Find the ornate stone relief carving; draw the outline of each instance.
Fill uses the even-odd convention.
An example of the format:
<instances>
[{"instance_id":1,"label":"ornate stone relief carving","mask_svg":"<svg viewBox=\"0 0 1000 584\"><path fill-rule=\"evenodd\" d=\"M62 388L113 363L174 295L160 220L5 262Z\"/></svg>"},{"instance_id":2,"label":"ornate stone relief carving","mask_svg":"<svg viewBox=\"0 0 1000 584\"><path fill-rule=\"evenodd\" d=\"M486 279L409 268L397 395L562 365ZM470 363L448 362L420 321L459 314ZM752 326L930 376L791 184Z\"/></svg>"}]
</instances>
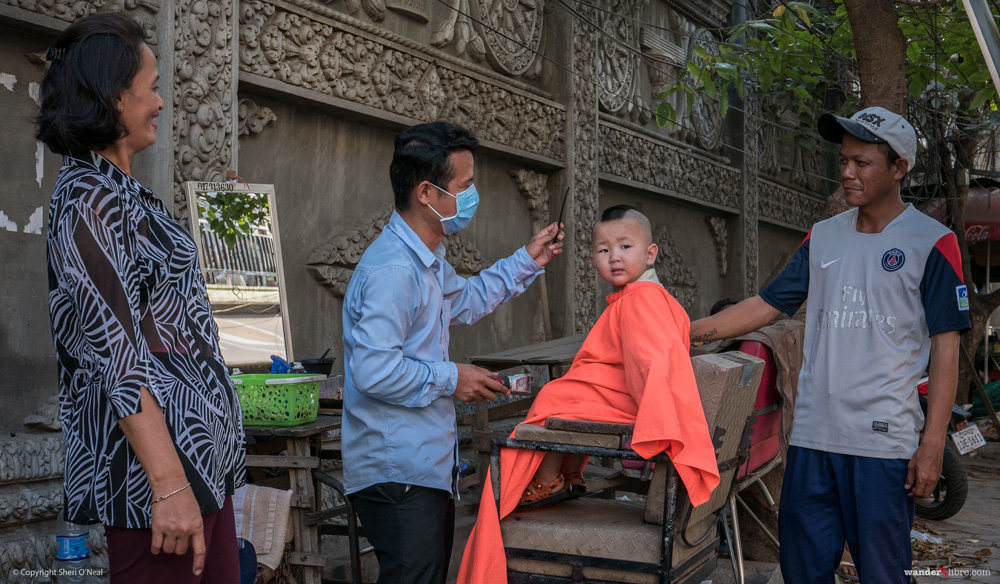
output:
<instances>
[{"instance_id":1,"label":"ornate stone relief carving","mask_svg":"<svg viewBox=\"0 0 1000 584\"><path fill-rule=\"evenodd\" d=\"M719 110L719 104L717 100L700 93L695 97L693 105L688 121L690 127L681 129L682 134L687 133L692 135L681 137L686 141L694 143L708 151L716 151L722 146L723 132L723 120ZM706 50L710 55L717 55L719 51L717 42L712 33L704 29L699 29L690 41L688 59L697 62L703 61L694 52L694 47L699 46ZM694 83L694 79L688 74L689 83Z\"/></svg>"},{"instance_id":2,"label":"ornate stone relief carving","mask_svg":"<svg viewBox=\"0 0 1000 584\"><path fill-rule=\"evenodd\" d=\"M758 292L759 236L759 214L758 201L766 199L767 195L761 196L758 168L760 164L761 150L759 142L756 138L759 130L760 114L759 102L754 97L744 100L744 136L750 138L744 140L744 163L740 180L741 206L741 221L743 236L743 268L744 297L750 297Z\"/></svg>"},{"instance_id":3,"label":"ornate stone relief carving","mask_svg":"<svg viewBox=\"0 0 1000 584\"><path fill-rule=\"evenodd\" d=\"M271 108L264 106L260 106L249 99L241 99L238 103L238 136L243 136L261 133L269 123L277 120L277 116Z\"/></svg>"},{"instance_id":4,"label":"ornate stone relief carving","mask_svg":"<svg viewBox=\"0 0 1000 584\"><path fill-rule=\"evenodd\" d=\"M736 169L639 134L602 123L600 127L600 171L605 173L676 192L685 196L737 209L739 205L740 174Z\"/></svg>"},{"instance_id":5,"label":"ornate stone relief carving","mask_svg":"<svg viewBox=\"0 0 1000 584\"><path fill-rule=\"evenodd\" d=\"M36 521L55 518L63 505L63 485L61 479L42 482L0 486L0 526L4 527L32 521Z\"/></svg>"},{"instance_id":6,"label":"ornate stone relief carving","mask_svg":"<svg viewBox=\"0 0 1000 584\"><path fill-rule=\"evenodd\" d=\"M22 421L22 425L36 430L51 431L61 431L61 425L60 408L58 399L58 395L53 395L43 403L39 409L25 417Z\"/></svg>"},{"instance_id":7,"label":"ornate stone relief carving","mask_svg":"<svg viewBox=\"0 0 1000 584\"><path fill-rule=\"evenodd\" d=\"M64 456L61 436L55 434L21 436L0 440L0 485L5 484L44 480L63 476Z\"/></svg>"},{"instance_id":8,"label":"ornate stone relief carving","mask_svg":"<svg viewBox=\"0 0 1000 584\"><path fill-rule=\"evenodd\" d=\"M318 19L304 17L259 0L250 0L241 4L241 38L260 40L241 44L241 70L374 108L402 115L419 122L446 119L470 128L480 138L555 159L563 158L565 116L558 106L451 68L439 61L359 33L347 32Z\"/></svg>"},{"instance_id":9,"label":"ornate stone relief carving","mask_svg":"<svg viewBox=\"0 0 1000 584\"><path fill-rule=\"evenodd\" d=\"M392 213L392 209L385 211L371 214L313 249L307 259L307 267L318 281L329 289L336 297L343 298L351 276L365 250L380 234L389 221ZM487 266L481 254L473 244L456 235L445 237L446 259L460 275L467 276L475 275Z\"/></svg>"},{"instance_id":10,"label":"ornate stone relief carving","mask_svg":"<svg viewBox=\"0 0 1000 584\"><path fill-rule=\"evenodd\" d=\"M700 25L709 28L721 28L726 25L734 0L671 0L671 4Z\"/></svg>"},{"instance_id":11,"label":"ornate stone relief carving","mask_svg":"<svg viewBox=\"0 0 1000 584\"><path fill-rule=\"evenodd\" d=\"M363 9L366 14L375 22L379 22L383 21L385 17L386 5L384 0L346 0L346 4L347 12L351 14L356 13L359 7Z\"/></svg>"},{"instance_id":12,"label":"ornate stone relief carving","mask_svg":"<svg viewBox=\"0 0 1000 584\"><path fill-rule=\"evenodd\" d=\"M179 186L185 181L223 181L226 169L232 166L235 134L234 97L235 70L231 45L234 32L232 21L235 0L178 0L175 5L175 70L173 91L175 156L174 173L175 184L174 205L176 217L187 220L186 196ZM256 43L257 39L244 38L243 42Z\"/></svg>"},{"instance_id":13,"label":"ornate stone relief carving","mask_svg":"<svg viewBox=\"0 0 1000 584\"><path fill-rule=\"evenodd\" d=\"M611 113L617 113L631 103L635 92L636 74L636 60L635 49L638 39L636 29L634 12L637 2L633 0L612 0L608 9L597 11L596 23L599 29L597 46L598 50L598 69L596 79L600 87L599 104L602 110Z\"/></svg>"},{"instance_id":14,"label":"ornate stone relief carving","mask_svg":"<svg viewBox=\"0 0 1000 584\"><path fill-rule=\"evenodd\" d=\"M800 147L800 141L807 138L792 135L802 126L799 118L791 112L783 111L773 98L763 99L761 109L765 117L760 124L760 139L762 154L761 174L773 180L798 188L802 188L815 192L822 190L824 186L823 167L831 150L827 144L815 139L808 142L807 147Z\"/></svg>"},{"instance_id":15,"label":"ornate stone relief carving","mask_svg":"<svg viewBox=\"0 0 1000 584\"><path fill-rule=\"evenodd\" d=\"M0 0L0 5L6 5L67 22L71 22L92 14L102 12L121 12L134 17L142 24L146 34L146 44L150 46L154 54L159 54L158 31L156 16L160 10L160 0L93 0L89 1L75 0Z\"/></svg>"},{"instance_id":16,"label":"ornate stone relief carving","mask_svg":"<svg viewBox=\"0 0 1000 584\"><path fill-rule=\"evenodd\" d=\"M655 103L659 101L659 95L666 89L674 84L679 77L686 62L686 52L681 45L676 43L672 40L647 28L641 28L640 33L640 45L647 68L651 86L651 97ZM675 12L670 14L676 16Z\"/></svg>"},{"instance_id":17,"label":"ornate stone relief carving","mask_svg":"<svg viewBox=\"0 0 1000 584\"><path fill-rule=\"evenodd\" d=\"M504 74L514 76L530 73L540 74L541 60L538 56L542 45L544 0L470 0L473 24L480 36L485 41L486 59L495 70Z\"/></svg>"},{"instance_id":18,"label":"ornate stone relief carving","mask_svg":"<svg viewBox=\"0 0 1000 584\"><path fill-rule=\"evenodd\" d=\"M720 276L727 276L728 233L727 222L725 217L719 216L707 216L705 220L715 244L717 264Z\"/></svg>"},{"instance_id":19,"label":"ornate stone relief carving","mask_svg":"<svg viewBox=\"0 0 1000 584\"><path fill-rule=\"evenodd\" d=\"M573 70L579 74L572 76L572 126L573 130L572 157L573 224L577 226L592 226L597 218L599 204L597 111L598 107L598 92L592 81L598 77L597 41L598 34L591 25L578 19L573 20ZM574 334L586 333L597 319L596 301L596 279L589 261L590 239L590 229L577 227L572 230L574 256L571 274L573 285L573 309L572 324ZM581 2L576 8L589 20L593 21L594 11Z\"/></svg>"},{"instance_id":20,"label":"ornate stone relief carving","mask_svg":"<svg viewBox=\"0 0 1000 584\"><path fill-rule=\"evenodd\" d=\"M386 7L390 10L422 23L427 23L429 20L426 9L425 0L386 0Z\"/></svg>"},{"instance_id":21,"label":"ornate stone relief carving","mask_svg":"<svg viewBox=\"0 0 1000 584\"><path fill-rule=\"evenodd\" d=\"M654 229L654 242L660 247L657 259L653 267L664 286L689 313L697 304L699 297L699 284L686 261L677 249L666 226L660 225Z\"/></svg>"},{"instance_id":22,"label":"ornate stone relief carving","mask_svg":"<svg viewBox=\"0 0 1000 584\"><path fill-rule=\"evenodd\" d=\"M469 16L471 12L470 5L470 0L443 0L450 8L444 20L440 22L431 37L430 44L437 47L444 47L454 44L458 55L466 55L476 62L482 62L486 56L486 48L483 40L473 25L473 21Z\"/></svg>"},{"instance_id":23,"label":"ornate stone relief carving","mask_svg":"<svg viewBox=\"0 0 1000 584\"><path fill-rule=\"evenodd\" d=\"M816 198L766 180L759 180L759 211L761 219L766 219L794 226L806 231L815 223L826 217L827 202L823 199Z\"/></svg>"},{"instance_id":24,"label":"ornate stone relief carving","mask_svg":"<svg viewBox=\"0 0 1000 584\"><path fill-rule=\"evenodd\" d=\"M548 175L524 169L520 169L509 172L525 200L525 205L529 212L532 222L533 229L537 231L550 222L549 215L549 206Z\"/></svg>"}]
</instances>

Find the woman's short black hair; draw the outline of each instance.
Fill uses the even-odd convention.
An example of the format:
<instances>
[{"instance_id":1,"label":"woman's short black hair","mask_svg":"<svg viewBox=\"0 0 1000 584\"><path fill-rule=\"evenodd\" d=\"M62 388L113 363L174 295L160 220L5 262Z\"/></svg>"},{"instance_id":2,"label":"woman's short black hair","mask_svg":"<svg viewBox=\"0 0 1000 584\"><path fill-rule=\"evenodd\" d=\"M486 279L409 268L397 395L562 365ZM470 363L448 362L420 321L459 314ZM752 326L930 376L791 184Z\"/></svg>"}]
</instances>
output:
<instances>
[{"instance_id":1,"label":"woman's short black hair","mask_svg":"<svg viewBox=\"0 0 1000 584\"><path fill-rule=\"evenodd\" d=\"M73 22L56 40L49 67L40 84L40 112L36 120L36 138L44 143L57 155L77 154L106 148L128 133L115 105L141 70L145 40L143 28L134 18L118 13L102 13L88 16Z\"/></svg>"},{"instance_id":2,"label":"woman's short black hair","mask_svg":"<svg viewBox=\"0 0 1000 584\"><path fill-rule=\"evenodd\" d=\"M468 151L474 153L479 146L479 142L472 132L446 120L418 125L408 128L396 136L394 154L390 167L390 178L394 194L395 207L397 211L405 211L409 206L411 193L418 184L425 180L443 188L452 178L453 169L448 158L451 153L458 151Z\"/></svg>"}]
</instances>

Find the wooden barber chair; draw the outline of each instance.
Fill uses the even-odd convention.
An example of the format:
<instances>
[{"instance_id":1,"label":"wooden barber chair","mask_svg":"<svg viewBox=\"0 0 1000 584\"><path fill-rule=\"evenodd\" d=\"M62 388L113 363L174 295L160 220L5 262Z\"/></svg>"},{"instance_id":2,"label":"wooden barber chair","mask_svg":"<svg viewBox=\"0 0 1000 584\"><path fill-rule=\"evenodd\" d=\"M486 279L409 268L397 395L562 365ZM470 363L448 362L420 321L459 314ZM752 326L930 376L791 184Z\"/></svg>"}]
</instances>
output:
<instances>
[{"instance_id":1,"label":"wooden barber chair","mask_svg":"<svg viewBox=\"0 0 1000 584\"><path fill-rule=\"evenodd\" d=\"M628 501L590 496L556 503L529 510L513 512L500 522L510 583L567 583L574 582L679 584L702 581L717 565L719 515L729 500L736 473L744 459L749 424L764 364L761 359L738 352L696 356L692 360L722 479L707 503L692 508L667 456L655 457L651 480L645 482L645 504L640 496ZM514 438L493 437L491 447L491 470L494 494L499 505L500 448L519 448L629 460L643 460L625 444L633 428L628 425L553 419L548 420L545 427L520 425Z\"/></svg>"}]
</instances>

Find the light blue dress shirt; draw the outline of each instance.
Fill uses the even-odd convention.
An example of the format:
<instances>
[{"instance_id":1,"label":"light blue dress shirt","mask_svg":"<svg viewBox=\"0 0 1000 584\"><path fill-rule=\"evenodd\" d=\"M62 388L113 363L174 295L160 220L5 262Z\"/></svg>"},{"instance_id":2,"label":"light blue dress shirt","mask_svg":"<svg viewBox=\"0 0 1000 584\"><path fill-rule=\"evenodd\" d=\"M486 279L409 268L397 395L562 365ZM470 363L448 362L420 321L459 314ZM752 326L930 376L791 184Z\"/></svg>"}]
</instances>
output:
<instances>
[{"instance_id":1,"label":"light blue dress shirt","mask_svg":"<svg viewBox=\"0 0 1000 584\"><path fill-rule=\"evenodd\" d=\"M453 395L457 384L457 366L448 360L449 328L450 324L471 324L524 291L542 269L523 248L472 278L461 278L446 260L443 242L432 252L395 211L386 227L364 253L353 274L345 296L343 312L345 363L344 411L342 437L345 488L349 494L379 483L393 482L434 488L454 492L457 464L457 428Z\"/></svg>"}]
</instances>

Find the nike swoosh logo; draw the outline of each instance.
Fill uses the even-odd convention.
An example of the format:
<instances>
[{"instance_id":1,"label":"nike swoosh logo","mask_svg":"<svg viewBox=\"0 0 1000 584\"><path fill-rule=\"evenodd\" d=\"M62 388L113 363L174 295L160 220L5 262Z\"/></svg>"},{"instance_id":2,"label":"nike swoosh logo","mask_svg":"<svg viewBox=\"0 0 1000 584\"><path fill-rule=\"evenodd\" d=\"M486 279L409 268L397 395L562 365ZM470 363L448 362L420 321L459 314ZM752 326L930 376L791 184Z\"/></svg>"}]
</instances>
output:
<instances>
[{"instance_id":1,"label":"nike swoosh logo","mask_svg":"<svg viewBox=\"0 0 1000 584\"><path fill-rule=\"evenodd\" d=\"M827 262L823 262L822 260L820 265L822 269L824 269L835 263L841 259L843 258L841 257L842 258L837 258L831 261Z\"/></svg>"}]
</instances>

